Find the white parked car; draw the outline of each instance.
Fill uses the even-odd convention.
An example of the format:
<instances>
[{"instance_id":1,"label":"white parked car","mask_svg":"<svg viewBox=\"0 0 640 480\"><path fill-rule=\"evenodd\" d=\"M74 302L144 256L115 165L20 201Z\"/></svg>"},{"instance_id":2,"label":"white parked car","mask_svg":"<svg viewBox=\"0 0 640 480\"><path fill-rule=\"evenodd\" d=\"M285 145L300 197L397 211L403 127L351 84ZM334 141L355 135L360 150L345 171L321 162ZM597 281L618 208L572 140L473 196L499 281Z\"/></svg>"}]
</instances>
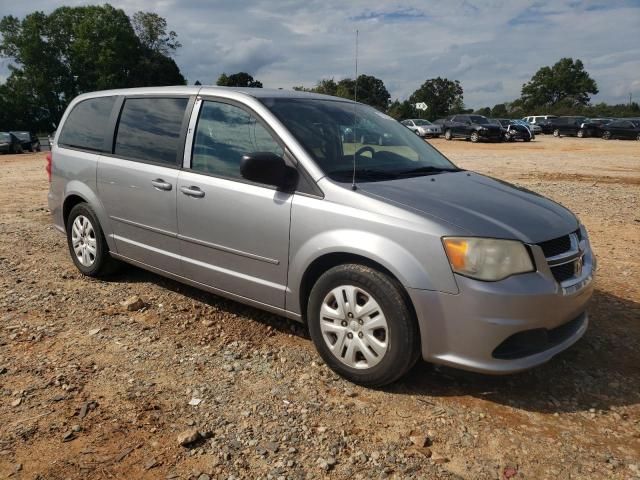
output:
<instances>
[{"instance_id":1,"label":"white parked car","mask_svg":"<svg viewBox=\"0 0 640 480\"><path fill-rule=\"evenodd\" d=\"M427 120L421 119L408 119L401 122L401 123L408 128L421 137L439 137L442 133L442 129L440 125L434 124Z\"/></svg>"}]
</instances>

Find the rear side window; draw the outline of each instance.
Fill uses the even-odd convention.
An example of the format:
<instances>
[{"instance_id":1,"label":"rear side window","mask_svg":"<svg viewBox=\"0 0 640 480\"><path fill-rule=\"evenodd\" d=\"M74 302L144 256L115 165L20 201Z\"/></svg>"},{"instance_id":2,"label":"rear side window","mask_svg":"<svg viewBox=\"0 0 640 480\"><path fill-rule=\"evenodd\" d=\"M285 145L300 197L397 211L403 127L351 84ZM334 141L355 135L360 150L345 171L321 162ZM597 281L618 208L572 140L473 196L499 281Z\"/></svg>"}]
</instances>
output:
<instances>
[{"instance_id":1,"label":"rear side window","mask_svg":"<svg viewBox=\"0 0 640 480\"><path fill-rule=\"evenodd\" d=\"M173 166L177 166L179 153L183 150L180 144L181 128L188 101L188 98L130 98L125 100L120 117L115 144L115 155L127 158Z\"/></svg>"},{"instance_id":2,"label":"rear side window","mask_svg":"<svg viewBox=\"0 0 640 480\"><path fill-rule=\"evenodd\" d=\"M116 99L115 97L99 97L82 101L76 105L70 113L62 128L58 142L61 145L101 152L109 151L109 145L105 146L105 139L109 118Z\"/></svg>"},{"instance_id":3,"label":"rear side window","mask_svg":"<svg viewBox=\"0 0 640 480\"><path fill-rule=\"evenodd\" d=\"M241 178L240 169L240 163L243 155L255 152L270 152L280 156L284 154L283 149L264 126L252 115L240 107L228 104L209 101L205 101L202 106L196 130L191 167L192 170L231 178Z\"/></svg>"}]
</instances>

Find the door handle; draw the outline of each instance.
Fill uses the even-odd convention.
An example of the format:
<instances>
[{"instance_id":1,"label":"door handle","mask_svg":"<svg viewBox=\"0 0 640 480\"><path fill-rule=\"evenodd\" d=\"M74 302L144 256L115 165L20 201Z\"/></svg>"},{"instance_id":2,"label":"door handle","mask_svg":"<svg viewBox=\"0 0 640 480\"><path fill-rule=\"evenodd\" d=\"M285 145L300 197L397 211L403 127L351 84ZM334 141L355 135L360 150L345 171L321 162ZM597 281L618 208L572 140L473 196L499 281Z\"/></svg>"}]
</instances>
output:
<instances>
[{"instance_id":1,"label":"door handle","mask_svg":"<svg viewBox=\"0 0 640 480\"><path fill-rule=\"evenodd\" d=\"M170 191L172 188L172 184L169 183L160 178L156 179L151 181L151 182L154 187L155 188L159 190Z\"/></svg>"},{"instance_id":2,"label":"door handle","mask_svg":"<svg viewBox=\"0 0 640 480\"><path fill-rule=\"evenodd\" d=\"M184 187L180 187L180 191L184 194L188 196L199 198L201 198L205 196L205 192L200 189L200 188L196 186L186 187L182 186Z\"/></svg>"}]
</instances>

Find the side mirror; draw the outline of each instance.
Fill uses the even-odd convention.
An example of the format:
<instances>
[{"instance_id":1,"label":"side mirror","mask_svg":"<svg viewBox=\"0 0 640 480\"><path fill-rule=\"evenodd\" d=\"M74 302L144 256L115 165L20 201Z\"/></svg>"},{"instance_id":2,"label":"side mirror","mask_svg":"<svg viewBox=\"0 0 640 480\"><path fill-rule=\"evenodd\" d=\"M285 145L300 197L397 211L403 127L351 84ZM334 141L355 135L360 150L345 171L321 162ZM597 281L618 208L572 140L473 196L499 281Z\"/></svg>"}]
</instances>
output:
<instances>
[{"instance_id":1,"label":"side mirror","mask_svg":"<svg viewBox=\"0 0 640 480\"><path fill-rule=\"evenodd\" d=\"M242 177L250 181L283 188L290 186L292 177L292 169L287 166L283 158L271 152L253 152L242 157L240 165L240 172Z\"/></svg>"}]
</instances>

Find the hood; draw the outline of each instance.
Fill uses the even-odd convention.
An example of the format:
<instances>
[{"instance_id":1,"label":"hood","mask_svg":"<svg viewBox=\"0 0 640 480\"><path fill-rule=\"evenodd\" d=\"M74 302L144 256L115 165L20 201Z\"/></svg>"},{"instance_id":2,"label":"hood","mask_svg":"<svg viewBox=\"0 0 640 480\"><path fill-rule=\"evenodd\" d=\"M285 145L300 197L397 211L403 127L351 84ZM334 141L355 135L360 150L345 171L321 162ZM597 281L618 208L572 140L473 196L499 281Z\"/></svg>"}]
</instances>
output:
<instances>
[{"instance_id":1,"label":"hood","mask_svg":"<svg viewBox=\"0 0 640 480\"><path fill-rule=\"evenodd\" d=\"M358 183L358 189L365 193L405 207L417 211L425 217L436 218L465 230L469 235L498 238L516 239L529 243L536 243L566 235L578 228L578 221L572 212L553 201L520 187L472 172L462 171L379 182Z\"/></svg>"}]
</instances>

